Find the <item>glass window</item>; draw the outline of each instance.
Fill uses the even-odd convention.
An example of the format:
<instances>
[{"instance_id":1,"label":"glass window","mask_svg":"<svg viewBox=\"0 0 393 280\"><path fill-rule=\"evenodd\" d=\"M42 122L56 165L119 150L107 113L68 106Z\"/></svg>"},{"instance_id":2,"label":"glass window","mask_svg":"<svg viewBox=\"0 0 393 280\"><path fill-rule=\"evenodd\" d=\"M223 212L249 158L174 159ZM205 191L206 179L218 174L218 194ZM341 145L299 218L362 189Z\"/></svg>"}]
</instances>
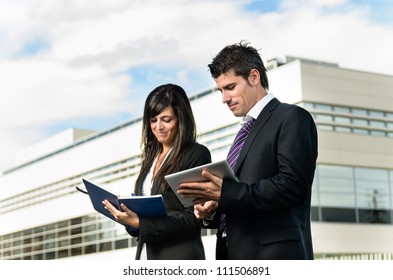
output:
<instances>
[{"instance_id":1,"label":"glass window","mask_svg":"<svg viewBox=\"0 0 393 280\"><path fill-rule=\"evenodd\" d=\"M311 221L320 221L319 214L319 209L316 207L311 207Z\"/></svg>"},{"instance_id":2,"label":"glass window","mask_svg":"<svg viewBox=\"0 0 393 280\"><path fill-rule=\"evenodd\" d=\"M329 177L333 176L339 178L344 178L353 180L353 168L351 167L341 166L329 165L325 165L321 164L319 165L318 166L318 172L319 176L324 177Z\"/></svg>"},{"instance_id":3,"label":"glass window","mask_svg":"<svg viewBox=\"0 0 393 280\"><path fill-rule=\"evenodd\" d=\"M386 124L387 128L388 128L392 129L393 127L393 122L387 122Z\"/></svg>"},{"instance_id":4,"label":"glass window","mask_svg":"<svg viewBox=\"0 0 393 280\"><path fill-rule=\"evenodd\" d=\"M376 130L370 130L370 134L374 136L378 136L385 137L386 133L384 131Z\"/></svg>"},{"instance_id":5,"label":"glass window","mask_svg":"<svg viewBox=\"0 0 393 280\"><path fill-rule=\"evenodd\" d=\"M353 124L357 126L368 126L368 121L366 119L354 118L353 117L352 122Z\"/></svg>"},{"instance_id":6,"label":"glass window","mask_svg":"<svg viewBox=\"0 0 393 280\"><path fill-rule=\"evenodd\" d=\"M80 237L76 238L73 238L71 241L71 245L79 244L82 243L82 238Z\"/></svg>"},{"instance_id":7,"label":"glass window","mask_svg":"<svg viewBox=\"0 0 393 280\"><path fill-rule=\"evenodd\" d=\"M75 235L83 233L82 232L82 228L80 227L74 227L76 228L72 228L71 231L71 235Z\"/></svg>"},{"instance_id":8,"label":"glass window","mask_svg":"<svg viewBox=\"0 0 393 280\"><path fill-rule=\"evenodd\" d=\"M331 122L333 121L333 117L331 115L323 114L316 114L316 120L322 122Z\"/></svg>"},{"instance_id":9,"label":"glass window","mask_svg":"<svg viewBox=\"0 0 393 280\"><path fill-rule=\"evenodd\" d=\"M25 248L24 246L23 253L28 253L32 252L32 248L30 246L26 246ZM29 244L27 242L24 244Z\"/></svg>"},{"instance_id":10,"label":"glass window","mask_svg":"<svg viewBox=\"0 0 393 280\"><path fill-rule=\"evenodd\" d=\"M367 135L369 134L367 129L363 129L355 128L354 127L353 132L357 134Z\"/></svg>"},{"instance_id":11,"label":"glass window","mask_svg":"<svg viewBox=\"0 0 393 280\"><path fill-rule=\"evenodd\" d=\"M319 165L318 170L318 181L320 192L319 191L320 204L321 206L338 207L343 207L348 208L355 207L355 196L353 180L353 169L350 167L346 167L327 165Z\"/></svg>"},{"instance_id":12,"label":"glass window","mask_svg":"<svg viewBox=\"0 0 393 280\"><path fill-rule=\"evenodd\" d=\"M62 250L58 251L58 258L65 258L69 256L69 254L67 248L66 250Z\"/></svg>"},{"instance_id":13,"label":"glass window","mask_svg":"<svg viewBox=\"0 0 393 280\"><path fill-rule=\"evenodd\" d=\"M353 193L354 191L353 181L350 179L335 177L334 176L328 177L322 177L322 175L319 179L320 189L321 191L338 192L346 193L349 192Z\"/></svg>"},{"instance_id":14,"label":"glass window","mask_svg":"<svg viewBox=\"0 0 393 280\"><path fill-rule=\"evenodd\" d=\"M309 109L313 109L313 104L308 102L305 102L298 105L305 107L304 108L308 110Z\"/></svg>"},{"instance_id":15,"label":"glass window","mask_svg":"<svg viewBox=\"0 0 393 280\"><path fill-rule=\"evenodd\" d=\"M54 252L47 252L45 255L45 259L48 260L55 259L56 255L56 253Z\"/></svg>"},{"instance_id":16,"label":"glass window","mask_svg":"<svg viewBox=\"0 0 393 280\"><path fill-rule=\"evenodd\" d=\"M389 209L390 207L390 200L388 195L381 192L376 189L368 189L357 192L357 206L358 208L371 209Z\"/></svg>"},{"instance_id":17,"label":"glass window","mask_svg":"<svg viewBox=\"0 0 393 280\"><path fill-rule=\"evenodd\" d=\"M322 221L331 222L346 222L355 223L356 221L356 213L354 209L329 208L324 207L321 209L322 217Z\"/></svg>"},{"instance_id":18,"label":"glass window","mask_svg":"<svg viewBox=\"0 0 393 280\"><path fill-rule=\"evenodd\" d=\"M341 123L350 124L351 120L349 117L344 117L336 116L335 118L335 122L337 123Z\"/></svg>"},{"instance_id":19,"label":"glass window","mask_svg":"<svg viewBox=\"0 0 393 280\"><path fill-rule=\"evenodd\" d=\"M312 206L316 206L320 205L319 200L319 185L318 181L319 179L318 170L319 166L317 165L315 172L312 188L311 203Z\"/></svg>"},{"instance_id":20,"label":"glass window","mask_svg":"<svg viewBox=\"0 0 393 280\"><path fill-rule=\"evenodd\" d=\"M359 179L372 180L376 180L387 181L388 179L388 171L383 169L367 168L356 167L355 170L355 178L361 180Z\"/></svg>"},{"instance_id":21,"label":"glass window","mask_svg":"<svg viewBox=\"0 0 393 280\"><path fill-rule=\"evenodd\" d=\"M22 245L22 243L20 239L15 239L17 240L13 241L12 246L14 246L14 247Z\"/></svg>"},{"instance_id":22,"label":"glass window","mask_svg":"<svg viewBox=\"0 0 393 280\"><path fill-rule=\"evenodd\" d=\"M55 230L55 224L50 224L45 226L45 231L50 231Z\"/></svg>"},{"instance_id":23,"label":"glass window","mask_svg":"<svg viewBox=\"0 0 393 280\"><path fill-rule=\"evenodd\" d=\"M391 223L391 215L390 211L383 210L367 209L361 209L357 212L359 212L359 222L362 223L375 223L386 224Z\"/></svg>"},{"instance_id":24,"label":"glass window","mask_svg":"<svg viewBox=\"0 0 393 280\"><path fill-rule=\"evenodd\" d=\"M370 126L374 128L374 127L383 128L385 127L385 123L382 121L371 120L370 122Z\"/></svg>"},{"instance_id":25,"label":"glass window","mask_svg":"<svg viewBox=\"0 0 393 280\"><path fill-rule=\"evenodd\" d=\"M71 251L71 256L75 256L82 255L82 248L78 247L74 248L72 248Z\"/></svg>"},{"instance_id":26,"label":"glass window","mask_svg":"<svg viewBox=\"0 0 393 280\"><path fill-rule=\"evenodd\" d=\"M323 207L330 207L351 208L355 208L356 205L355 200L355 194L353 193L333 192L325 192L321 191L320 194L320 205Z\"/></svg>"},{"instance_id":27,"label":"glass window","mask_svg":"<svg viewBox=\"0 0 393 280\"><path fill-rule=\"evenodd\" d=\"M116 223L113 228L115 238L127 236L129 237L129 234L124 230L124 226L120 224Z\"/></svg>"},{"instance_id":28,"label":"glass window","mask_svg":"<svg viewBox=\"0 0 393 280\"><path fill-rule=\"evenodd\" d=\"M45 248L47 249L56 247L55 246L55 233L50 233L45 236Z\"/></svg>"},{"instance_id":29,"label":"glass window","mask_svg":"<svg viewBox=\"0 0 393 280\"><path fill-rule=\"evenodd\" d=\"M359 116L366 116L367 114L367 110L363 109L352 108L352 114Z\"/></svg>"},{"instance_id":30,"label":"glass window","mask_svg":"<svg viewBox=\"0 0 393 280\"><path fill-rule=\"evenodd\" d=\"M95 231L97 229L97 225L95 224L92 224L84 226L84 232L88 232Z\"/></svg>"},{"instance_id":31,"label":"glass window","mask_svg":"<svg viewBox=\"0 0 393 280\"><path fill-rule=\"evenodd\" d=\"M83 223L82 222L82 218L80 217L76 218L75 218L71 220L71 225L75 225Z\"/></svg>"},{"instance_id":32,"label":"glass window","mask_svg":"<svg viewBox=\"0 0 393 280\"><path fill-rule=\"evenodd\" d=\"M33 256L33 259L36 260L43 260L43 256L44 258L43 254L37 254Z\"/></svg>"},{"instance_id":33,"label":"glass window","mask_svg":"<svg viewBox=\"0 0 393 280\"><path fill-rule=\"evenodd\" d=\"M393 195L393 170L391 170L387 173L389 173L388 178L389 179L391 188L392 188L391 192Z\"/></svg>"},{"instance_id":34,"label":"glass window","mask_svg":"<svg viewBox=\"0 0 393 280\"><path fill-rule=\"evenodd\" d=\"M320 104L315 104L315 109L325 111L332 111L332 107L330 105Z\"/></svg>"},{"instance_id":35,"label":"glass window","mask_svg":"<svg viewBox=\"0 0 393 280\"><path fill-rule=\"evenodd\" d=\"M114 231L110 229L108 230L99 232L99 238L102 239L110 239L114 237Z\"/></svg>"},{"instance_id":36,"label":"glass window","mask_svg":"<svg viewBox=\"0 0 393 280\"><path fill-rule=\"evenodd\" d=\"M12 235L10 234L6 234L8 235L4 235L2 238L4 241L12 238Z\"/></svg>"},{"instance_id":37,"label":"glass window","mask_svg":"<svg viewBox=\"0 0 393 280\"><path fill-rule=\"evenodd\" d=\"M388 175L388 171L381 169L359 168L355 168L355 182L357 197L357 204L358 208L369 209L390 209L389 188Z\"/></svg>"},{"instance_id":38,"label":"glass window","mask_svg":"<svg viewBox=\"0 0 393 280\"><path fill-rule=\"evenodd\" d=\"M24 236L31 235L32 233L32 229L27 229L29 230L24 230L23 233Z\"/></svg>"},{"instance_id":39,"label":"glass window","mask_svg":"<svg viewBox=\"0 0 393 280\"><path fill-rule=\"evenodd\" d=\"M351 128L349 127L336 126L335 129L335 131L340 132L344 132L349 133L351 132Z\"/></svg>"},{"instance_id":40,"label":"glass window","mask_svg":"<svg viewBox=\"0 0 393 280\"><path fill-rule=\"evenodd\" d=\"M11 242L7 242L3 244L3 247L4 249L12 247Z\"/></svg>"},{"instance_id":41,"label":"glass window","mask_svg":"<svg viewBox=\"0 0 393 280\"><path fill-rule=\"evenodd\" d=\"M98 240L97 236L94 232L94 234L84 236L84 242L93 242Z\"/></svg>"},{"instance_id":42,"label":"glass window","mask_svg":"<svg viewBox=\"0 0 393 280\"><path fill-rule=\"evenodd\" d=\"M44 231L44 227L38 227L33 229L34 233L42 233Z\"/></svg>"},{"instance_id":43,"label":"glass window","mask_svg":"<svg viewBox=\"0 0 393 280\"><path fill-rule=\"evenodd\" d=\"M69 240L67 239L63 240L59 240L58 243L58 247L68 246L69 244Z\"/></svg>"},{"instance_id":44,"label":"glass window","mask_svg":"<svg viewBox=\"0 0 393 280\"><path fill-rule=\"evenodd\" d=\"M333 126L331 125L324 125L318 124L317 127L318 129L326 131L333 131Z\"/></svg>"},{"instance_id":45,"label":"glass window","mask_svg":"<svg viewBox=\"0 0 393 280\"><path fill-rule=\"evenodd\" d=\"M334 111L341 113L350 113L350 109L347 107L338 106L334 106Z\"/></svg>"},{"instance_id":46,"label":"glass window","mask_svg":"<svg viewBox=\"0 0 393 280\"><path fill-rule=\"evenodd\" d=\"M65 230L58 232L58 238L67 237L68 235L68 230Z\"/></svg>"},{"instance_id":47,"label":"glass window","mask_svg":"<svg viewBox=\"0 0 393 280\"><path fill-rule=\"evenodd\" d=\"M120 249L127 248L129 247L128 240L129 239L121 239L123 240L119 240L115 241L115 249Z\"/></svg>"},{"instance_id":48,"label":"glass window","mask_svg":"<svg viewBox=\"0 0 393 280\"><path fill-rule=\"evenodd\" d=\"M386 118L390 119L388 120L393 120L393 113L386 113Z\"/></svg>"},{"instance_id":49,"label":"glass window","mask_svg":"<svg viewBox=\"0 0 393 280\"><path fill-rule=\"evenodd\" d=\"M319 198L319 191L318 189L314 189L312 192L311 201L311 205L314 206L318 206L320 205Z\"/></svg>"},{"instance_id":50,"label":"glass window","mask_svg":"<svg viewBox=\"0 0 393 280\"><path fill-rule=\"evenodd\" d=\"M369 113L370 116L380 118L384 118L384 112L378 111L376 111L370 110Z\"/></svg>"},{"instance_id":51,"label":"glass window","mask_svg":"<svg viewBox=\"0 0 393 280\"><path fill-rule=\"evenodd\" d=\"M95 253L97 252L97 248L96 244L91 244L93 245L88 245L84 247L84 253L87 254Z\"/></svg>"},{"instance_id":52,"label":"glass window","mask_svg":"<svg viewBox=\"0 0 393 280\"><path fill-rule=\"evenodd\" d=\"M100 243L99 246L99 250L100 252L107 251L113 250L112 249L112 243L110 242L103 242L105 243Z\"/></svg>"},{"instance_id":53,"label":"glass window","mask_svg":"<svg viewBox=\"0 0 393 280\"><path fill-rule=\"evenodd\" d=\"M68 225L68 220L64 221L57 223L57 227L60 228L67 227Z\"/></svg>"}]
</instances>

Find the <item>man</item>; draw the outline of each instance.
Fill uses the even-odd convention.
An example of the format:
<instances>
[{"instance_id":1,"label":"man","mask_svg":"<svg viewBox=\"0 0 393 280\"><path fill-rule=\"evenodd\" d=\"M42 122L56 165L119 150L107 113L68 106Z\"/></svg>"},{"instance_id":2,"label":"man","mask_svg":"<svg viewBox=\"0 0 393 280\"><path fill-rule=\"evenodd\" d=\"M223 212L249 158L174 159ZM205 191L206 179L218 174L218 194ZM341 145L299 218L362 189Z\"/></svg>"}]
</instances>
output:
<instances>
[{"instance_id":1,"label":"man","mask_svg":"<svg viewBox=\"0 0 393 280\"><path fill-rule=\"evenodd\" d=\"M195 197L194 214L210 227L217 227L216 259L313 259L313 254L310 224L310 211L311 189L317 160L317 133L314 121L309 113L301 107L280 102L268 92L268 81L263 61L255 48L241 42L224 48L208 66L211 74L222 96L222 102L226 104L235 116L242 117L247 127L246 132L241 132L245 140L236 140L234 151L230 150L228 160L240 182L224 180L204 170L202 174L209 181L183 183L178 191L183 197Z\"/></svg>"}]
</instances>

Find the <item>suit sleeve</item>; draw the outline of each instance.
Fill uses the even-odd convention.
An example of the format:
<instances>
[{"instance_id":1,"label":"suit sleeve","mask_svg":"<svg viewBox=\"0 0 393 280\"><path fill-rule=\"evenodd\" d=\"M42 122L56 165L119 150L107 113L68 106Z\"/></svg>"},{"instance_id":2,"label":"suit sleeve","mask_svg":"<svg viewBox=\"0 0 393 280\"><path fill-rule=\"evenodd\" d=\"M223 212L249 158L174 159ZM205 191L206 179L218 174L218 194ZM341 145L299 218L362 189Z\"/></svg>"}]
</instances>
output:
<instances>
[{"instance_id":1,"label":"suit sleeve","mask_svg":"<svg viewBox=\"0 0 393 280\"><path fill-rule=\"evenodd\" d=\"M270 120L275 126L264 130L265 136L261 136L269 139L269 143L257 138L250 149L248 157L242 167L239 174L240 183L224 180L221 193L220 206L225 212L238 211L250 212L273 211L295 207L304 204L311 194L311 187L315 171L317 154L317 134L315 124L310 114L302 108L296 106L286 107L287 110L277 110L275 120ZM264 156L257 159L255 154Z\"/></svg>"},{"instance_id":2,"label":"suit sleeve","mask_svg":"<svg viewBox=\"0 0 393 280\"><path fill-rule=\"evenodd\" d=\"M201 227L193 212L193 207L184 208L170 187L165 191L168 208L168 216L163 218L161 217L141 217L140 220L139 237L141 242L157 242L184 236L191 236L196 234L200 234ZM211 159L210 151L204 146L198 144L194 144L191 149L190 149L185 153L180 162L180 169L183 170L212 162Z\"/></svg>"}]
</instances>

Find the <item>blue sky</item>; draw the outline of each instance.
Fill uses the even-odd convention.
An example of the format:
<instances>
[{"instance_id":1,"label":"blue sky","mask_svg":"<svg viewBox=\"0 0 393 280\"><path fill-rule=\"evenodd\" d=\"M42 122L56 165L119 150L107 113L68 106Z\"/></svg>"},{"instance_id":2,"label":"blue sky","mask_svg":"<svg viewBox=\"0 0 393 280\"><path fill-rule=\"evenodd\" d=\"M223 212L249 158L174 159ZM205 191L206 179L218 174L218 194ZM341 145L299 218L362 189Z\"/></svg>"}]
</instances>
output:
<instances>
[{"instance_id":1,"label":"blue sky","mask_svg":"<svg viewBox=\"0 0 393 280\"><path fill-rule=\"evenodd\" d=\"M393 8L389 0L283 0L279 1L265 0L167 0L165 6L158 0L95 0L93 6L91 1L45 0L0 0L0 97L0 128L2 134L0 140L0 171L12 167L14 156L27 147L70 127L103 130L141 114L146 96L155 87L164 83L176 83L184 87L190 95L215 84L207 71L207 65L218 51L228 44L246 40L260 50L264 60L285 54L338 63L343 67L393 75L392 50L393 46Z\"/></svg>"},{"instance_id":2,"label":"blue sky","mask_svg":"<svg viewBox=\"0 0 393 280\"><path fill-rule=\"evenodd\" d=\"M355 1L350 1L353 3L357 5L366 7L369 9L370 13L370 20L375 23L389 26L393 26L393 21L392 17L393 13L393 6L391 1L389 0L357 0Z\"/></svg>"}]
</instances>

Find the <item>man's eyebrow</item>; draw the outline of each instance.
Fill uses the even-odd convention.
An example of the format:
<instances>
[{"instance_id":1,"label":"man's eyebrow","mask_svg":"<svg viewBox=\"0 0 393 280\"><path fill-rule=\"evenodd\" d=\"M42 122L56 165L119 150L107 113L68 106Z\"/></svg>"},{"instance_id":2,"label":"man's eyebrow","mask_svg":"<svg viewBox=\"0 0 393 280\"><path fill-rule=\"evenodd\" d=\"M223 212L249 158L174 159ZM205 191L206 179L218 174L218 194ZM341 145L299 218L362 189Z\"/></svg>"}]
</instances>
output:
<instances>
[{"instance_id":1,"label":"man's eyebrow","mask_svg":"<svg viewBox=\"0 0 393 280\"><path fill-rule=\"evenodd\" d=\"M237 83L235 82L233 83L231 83L226 85L221 88L215 87L215 90L222 92L223 89L228 89L232 87L237 85Z\"/></svg>"},{"instance_id":2,"label":"man's eyebrow","mask_svg":"<svg viewBox=\"0 0 393 280\"><path fill-rule=\"evenodd\" d=\"M223 89L227 89L232 87L236 85L236 83L231 83L229 84L228 84L224 86L223 85Z\"/></svg>"}]
</instances>

